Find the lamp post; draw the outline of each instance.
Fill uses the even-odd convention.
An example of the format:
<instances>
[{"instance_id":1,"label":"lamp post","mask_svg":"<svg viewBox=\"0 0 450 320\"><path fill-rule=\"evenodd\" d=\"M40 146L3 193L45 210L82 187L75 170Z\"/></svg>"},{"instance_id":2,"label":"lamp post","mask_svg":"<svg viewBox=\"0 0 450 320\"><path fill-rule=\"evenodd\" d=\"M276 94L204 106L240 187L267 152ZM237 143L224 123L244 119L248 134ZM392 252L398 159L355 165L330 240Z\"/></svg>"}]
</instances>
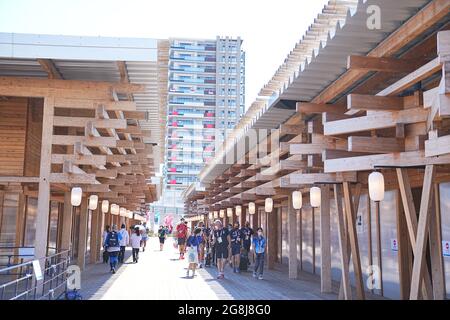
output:
<instances>
[{"instance_id":1,"label":"lamp post","mask_svg":"<svg viewBox=\"0 0 450 320\"><path fill-rule=\"evenodd\" d=\"M315 239L315 208L321 207L320 206L321 202L321 189L318 187L311 187L310 190L310 201L312 208L312 241L312 247L313 255L312 254L313 261L312 263L313 267L313 274L317 273L316 272L315 263L316 250Z\"/></svg>"},{"instance_id":2,"label":"lamp post","mask_svg":"<svg viewBox=\"0 0 450 320\"><path fill-rule=\"evenodd\" d=\"M369 175L368 180L369 196L371 200L375 202L376 235L377 241L377 255L379 267L379 284L380 294L382 295L384 294L382 277L382 263L381 232L380 209L380 203L384 198L385 190L384 177L382 173L377 171L374 171Z\"/></svg>"}]
</instances>

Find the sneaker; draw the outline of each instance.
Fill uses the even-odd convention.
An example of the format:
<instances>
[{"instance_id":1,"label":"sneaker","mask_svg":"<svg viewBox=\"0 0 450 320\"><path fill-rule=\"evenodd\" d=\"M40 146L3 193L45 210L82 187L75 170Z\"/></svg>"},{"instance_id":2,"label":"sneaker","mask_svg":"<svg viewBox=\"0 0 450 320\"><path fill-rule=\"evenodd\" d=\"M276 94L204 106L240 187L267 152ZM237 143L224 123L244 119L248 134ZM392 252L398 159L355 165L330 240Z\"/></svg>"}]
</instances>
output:
<instances>
[{"instance_id":1,"label":"sneaker","mask_svg":"<svg viewBox=\"0 0 450 320\"><path fill-rule=\"evenodd\" d=\"M220 279L221 279L222 275L220 274L215 278Z\"/></svg>"},{"instance_id":2,"label":"sneaker","mask_svg":"<svg viewBox=\"0 0 450 320\"><path fill-rule=\"evenodd\" d=\"M114 274L116 273L116 272L114 268L112 270L113 275Z\"/></svg>"},{"instance_id":3,"label":"sneaker","mask_svg":"<svg viewBox=\"0 0 450 320\"><path fill-rule=\"evenodd\" d=\"M255 279L257 276L257 275L254 271L253 276Z\"/></svg>"},{"instance_id":4,"label":"sneaker","mask_svg":"<svg viewBox=\"0 0 450 320\"><path fill-rule=\"evenodd\" d=\"M240 273L240 269L238 268L236 268L236 273Z\"/></svg>"},{"instance_id":5,"label":"sneaker","mask_svg":"<svg viewBox=\"0 0 450 320\"><path fill-rule=\"evenodd\" d=\"M259 275L258 279L261 280L263 280L263 276L261 275Z\"/></svg>"}]
</instances>

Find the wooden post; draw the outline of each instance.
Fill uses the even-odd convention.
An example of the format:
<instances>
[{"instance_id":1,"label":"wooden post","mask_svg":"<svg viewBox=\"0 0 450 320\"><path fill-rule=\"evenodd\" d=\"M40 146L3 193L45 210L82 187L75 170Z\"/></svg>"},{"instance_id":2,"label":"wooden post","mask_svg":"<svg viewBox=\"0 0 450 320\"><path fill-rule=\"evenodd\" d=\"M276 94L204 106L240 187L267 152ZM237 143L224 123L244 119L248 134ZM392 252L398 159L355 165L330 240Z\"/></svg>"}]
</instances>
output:
<instances>
[{"instance_id":1,"label":"wooden post","mask_svg":"<svg viewBox=\"0 0 450 320\"><path fill-rule=\"evenodd\" d=\"M446 296L445 278L444 267L444 263L442 255L442 244L441 225L440 202L440 193L438 184L434 184L434 199L433 208L430 219L430 229L429 236L430 246L431 266L433 290L433 296L435 300L445 300Z\"/></svg>"},{"instance_id":2,"label":"wooden post","mask_svg":"<svg viewBox=\"0 0 450 320\"><path fill-rule=\"evenodd\" d=\"M99 248L97 244L98 242L98 237L99 235L98 230L98 226L100 223L100 219L101 211L98 205L97 209L92 212L91 219L91 227L90 248L90 263L96 263L98 259L98 250Z\"/></svg>"},{"instance_id":3,"label":"wooden post","mask_svg":"<svg viewBox=\"0 0 450 320\"><path fill-rule=\"evenodd\" d=\"M276 258L277 236L277 216L275 212L274 211L277 210L279 209L275 207L273 212L268 213L264 213L266 214L267 224L267 242L268 240L267 257L268 269L274 269Z\"/></svg>"},{"instance_id":4,"label":"wooden post","mask_svg":"<svg viewBox=\"0 0 450 320\"><path fill-rule=\"evenodd\" d=\"M71 245L71 241L72 221L73 207L71 203L71 193L72 192L68 191L64 193L64 209L63 216L62 233L61 246L62 250L70 250L72 246Z\"/></svg>"},{"instance_id":5,"label":"wooden post","mask_svg":"<svg viewBox=\"0 0 450 320\"><path fill-rule=\"evenodd\" d=\"M417 230L417 237L416 244L414 248L414 259L412 275L410 298L412 300L417 300L419 297L421 282L425 264L426 244L428 239L430 219L430 210L433 200L433 180L435 173L435 169L434 165L426 165L425 171L423 187L419 214L419 218Z\"/></svg>"},{"instance_id":6,"label":"wooden post","mask_svg":"<svg viewBox=\"0 0 450 320\"><path fill-rule=\"evenodd\" d=\"M300 266L300 270L303 270L303 243L302 216L302 209L298 210L298 222L299 220L298 227L298 234L299 252L298 257Z\"/></svg>"},{"instance_id":7,"label":"wooden post","mask_svg":"<svg viewBox=\"0 0 450 320\"><path fill-rule=\"evenodd\" d=\"M397 193L398 203L396 212L397 228L398 254L399 275L400 291L400 298L403 300L407 300L409 297L410 288L411 270L412 263L411 256L411 248L407 234L407 226L402 204L400 197L400 193Z\"/></svg>"},{"instance_id":8,"label":"wooden post","mask_svg":"<svg viewBox=\"0 0 450 320\"><path fill-rule=\"evenodd\" d=\"M345 226L345 222L343 209L342 204L342 195L341 186L335 183L334 188L334 195L338 220L338 231L340 252L341 270L341 286L343 294L342 295L345 300L349 300L352 299L352 295L349 278L349 263L350 257L348 253L349 251L348 245L347 232Z\"/></svg>"},{"instance_id":9,"label":"wooden post","mask_svg":"<svg viewBox=\"0 0 450 320\"><path fill-rule=\"evenodd\" d=\"M411 247L414 249L416 245L417 228L417 216L413 198L412 192L408 175L407 169L403 168L396 168L397 176L399 184L400 192L402 199L403 209L405 213L405 217L408 229L408 234L410 241ZM422 284L422 290L421 290L423 299L432 299L432 288L431 279L428 271L428 267L425 263L424 268L423 276L424 278Z\"/></svg>"},{"instance_id":10,"label":"wooden post","mask_svg":"<svg viewBox=\"0 0 450 320\"><path fill-rule=\"evenodd\" d=\"M344 182L343 185L344 194L345 212L347 216L348 230L353 263L354 268L356 291L356 295L357 299L365 299L365 295L364 291L362 273L360 255L358 242L355 222L354 218L354 207L352 199L351 190L349 182Z\"/></svg>"},{"instance_id":11,"label":"wooden post","mask_svg":"<svg viewBox=\"0 0 450 320\"><path fill-rule=\"evenodd\" d=\"M382 273L383 275L382 266L382 252L381 231L380 210L380 202L376 200L375 205L375 214L376 230L377 252L377 259L379 270L379 275L380 295L382 296L384 295L383 284L383 280Z\"/></svg>"},{"instance_id":12,"label":"wooden post","mask_svg":"<svg viewBox=\"0 0 450 320\"><path fill-rule=\"evenodd\" d=\"M330 189L328 185L321 186L321 196L320 219L320 240L321 262L321 292L327 293L332 291L331 266L331 241L330 214Z\"/></svg>"},{"instance_id":13,"label":"wooden post","mask_svg":"<svg viewBox=\"0 0 450 320\"><path fill-rule=\"evenodd\" d=\"M88 212L88 202L87 197L83 196L80 209L80 218L79 233L78 250L78 254L77 263L81 270L84 270L85 264L85 258L87 238L87 234Z\"/></svg>"},{"instance_id":14,"label":"wooden post","mask_svg":"<svg viewBox=\"0 0 450 320\"><path fill-rule=\"evenodd\" d=\"M35 258L39 259L46 256L47 248L48 227L50 198L50 182L51 164L52 142L53 129L54 107L54 97L50 96L44 98L43 115L43 121L41 147L40 171L37 212L36 223ZM41 260L41 267L43 270L44 264L44 260Z\"/></svg>"},{"instance_id":15,"label":"wooden post","mask_svg":"<svg viewBox=\"0 0 450 320\"><path fill-rule=\"evenodd\" d=\"M25 224L25 218L26 214L25 210L26 206L26 198L24 194L20 192L19 197L18 206L18 210L16 218L16 225L15 246L19 247L23 246L24 230ZM14 259L14 263L17 264L19 263L19 258L17 255ZM16 249L16 254L18 254L18 249ZM0 209L1 211L1 207L0 205Z\"/></svg>"},{"instance_id":16,"label":"wooden post","mask_svg":"<svg viewBox=\"0 0 450 320\"><path fill-rule=\"evenodd\" d=\"M292 200L292 195L289 195L288 200L288 231L289 251L289 279L298 279L298 271L297 248L297 215L296 211L293 207Z\"/></svg>"},{"instance_id":17,"label":"wooden post","mask_svg":"<svg viewBox=\"0 0 450 320\"><path fill-rule=\"evenodd\" d=\"M312 223L312 273L315 274L316 272L316 249L315 230L315 209L316 208L312 207L312 213L311 217Z\"/></svg>"},{"instance_id":18,"label":"wooden post","mask_svg":"<svg viewBox=\"0 0 450 320\"><path fill-rule=\"evenodd\" d=\"M369 266L373 265L373 255L372 236L372 225L371 202L369 196L367 196L367 223L368 243L368 252ZM375 290L371 289L371 293L375 292L373 291Z\"/></svg>"}]
</instances>

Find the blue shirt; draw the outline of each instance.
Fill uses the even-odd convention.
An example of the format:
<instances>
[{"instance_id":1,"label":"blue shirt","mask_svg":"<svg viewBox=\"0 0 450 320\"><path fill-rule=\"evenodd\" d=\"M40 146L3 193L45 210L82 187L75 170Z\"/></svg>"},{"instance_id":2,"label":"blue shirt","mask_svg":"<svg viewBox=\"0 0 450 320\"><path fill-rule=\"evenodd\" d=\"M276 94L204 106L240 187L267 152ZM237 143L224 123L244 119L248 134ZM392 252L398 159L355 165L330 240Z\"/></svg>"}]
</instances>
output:
<instances>
[{"instance_id":1,"label":"blue shirt","mask_svg":"<svg viewBox=\"0 0 450 320\"><path fill-rule=\"evenodd\" d=\"M109 232L106 237L104 244L104 246L108 247L109 246L108 244L112 234L114 231L113 232ZM121 239L122 241L122 235L118 232L114 232L117 234L118 240L118 246L119 248L119 243Z\"/></svg>"},{"instance_id":2,"label":"blue shirt","mask_svg":"<svg viewBox=\"0 0 450 320\"><path fill-rule=\"evenodd\" d=\"M256 253L264 253L266 244L266 240L263 236L259 237L260 236L256 236L254 237L253 238L253 244L255 252Z\"/></svg>"}]
</instances>

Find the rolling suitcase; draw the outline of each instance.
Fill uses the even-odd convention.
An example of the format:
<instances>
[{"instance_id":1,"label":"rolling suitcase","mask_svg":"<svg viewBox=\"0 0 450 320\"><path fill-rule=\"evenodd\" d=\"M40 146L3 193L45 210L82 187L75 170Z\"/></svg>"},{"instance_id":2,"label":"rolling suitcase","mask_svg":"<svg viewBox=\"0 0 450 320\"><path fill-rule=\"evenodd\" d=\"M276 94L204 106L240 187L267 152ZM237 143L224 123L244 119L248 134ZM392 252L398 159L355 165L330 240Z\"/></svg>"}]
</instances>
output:
<instances>
[{"instance_id":1,"label":"rolling suitcase","mask_svg":"<svg viewBox=\"0 0 450 320\"><path fill-rule=\"evenodd\" d=\"M240 254L240 259L239 270L242 271L247 271L248 269L249 263L248 254L245 252L244 252Z\"/></svg>"}]
</instances>

